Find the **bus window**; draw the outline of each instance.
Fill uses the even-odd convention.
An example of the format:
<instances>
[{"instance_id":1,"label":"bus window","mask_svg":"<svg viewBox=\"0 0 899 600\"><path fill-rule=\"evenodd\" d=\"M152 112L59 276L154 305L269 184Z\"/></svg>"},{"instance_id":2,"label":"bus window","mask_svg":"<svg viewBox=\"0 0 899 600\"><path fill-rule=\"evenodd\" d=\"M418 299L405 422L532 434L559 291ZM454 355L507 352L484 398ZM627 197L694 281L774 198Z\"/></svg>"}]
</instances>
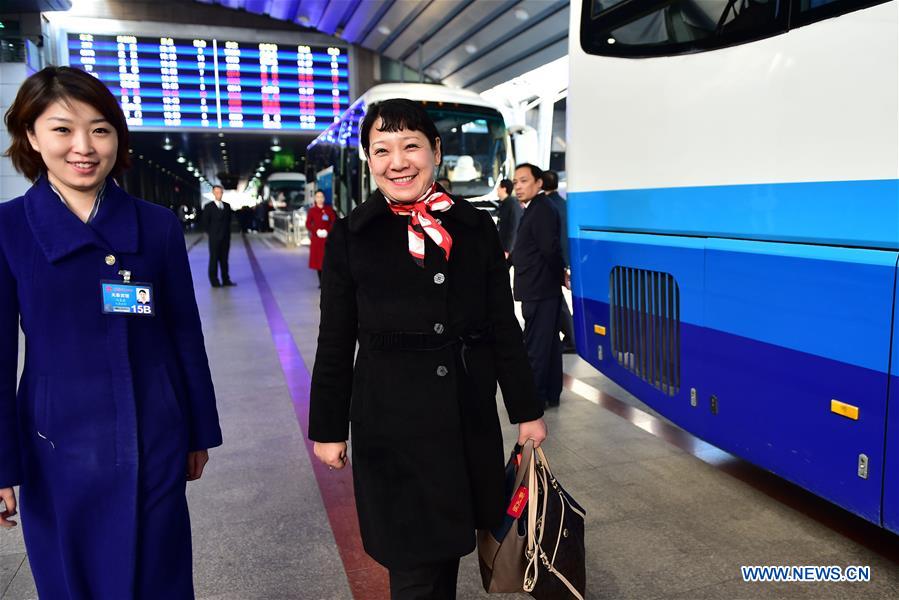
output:
<instances>
[{"instance_id":1,"label":"bus window","mask_svg":"<svg viewBox=\"0 0 899 600\"><path fill-rule=\"evenodd\" d=\"M599 55L645 57L677 54L717 48L756 39L784 31L786 27L786 12L782 0L585 0L586 5L581 24L581 43L586 52Z\"/></svg>"},{"instance_id":2,"label":"bus window","mask_svg":"<svg viewBox=\"0 0 899 600\"><path fill-rule=\"evenodd\" d=\"M792 16L792 26L800 26L813 22L869 7L888 0L794 0L798 9L794 8Z\"/></svg>"},{"instance_id":3,"label":"bus window","mask_svg":"<svg viewBox=\"0 0 899 600\"><path fill-rule=\"evenodd\" d=\"M672 55L720 48L768 37L812 22L883 3L889 0L584 0L581 22L581 44L584 51L590 54L607 56L644 57ZM792 15L788 15L788 6L793 1Z\"/></svg>"},{"instance_id":4,"label":"bus window","mask_svg":"<svg viewBox=\"0 0 899 600\"><path fill-rule=\"evenodd\" d=\"M434 121L441 138L441 145L443 160L438 176L451 180L453 193L468 197L482 196L492 192L496 182L506 176L504 167L506 159L505 124L500 113L459 111L428 108L428 112Z\"/></svg>"}]
</instances>

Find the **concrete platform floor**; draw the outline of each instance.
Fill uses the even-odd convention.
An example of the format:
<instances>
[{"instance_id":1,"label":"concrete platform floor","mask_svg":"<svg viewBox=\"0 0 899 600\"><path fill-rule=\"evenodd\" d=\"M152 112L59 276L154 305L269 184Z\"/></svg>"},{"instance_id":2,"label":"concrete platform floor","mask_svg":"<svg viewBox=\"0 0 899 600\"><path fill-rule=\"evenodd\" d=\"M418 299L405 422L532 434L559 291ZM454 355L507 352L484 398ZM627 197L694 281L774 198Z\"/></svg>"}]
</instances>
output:
<instances>
[{"instance_id":1,"label":"concrete platform floor","mask_svg":"<svg viewBox=\"0 0 899 600\"><path fill-rule=\"evenodd\" d=\"M577 357L566 356L566 387L561 406L546 415L550 436L545 449L560 480L587 511L588 599L608 599L899 598L899 537L888 534L775 477L681 434ZM297 414L314 356L319 314L316 276L306 266L306 249L287 249L266 236L233 237L230 269L238 288L210 289L205 276L207 253L204 242L196 245L190 254L226 443L213 451L203 479L188 485L193 528L197 598L223 600L264 599L385 600L383 573L360 555L339 489L310 460ZM740 565L870 565L870 583L743 583ZM36 597L19 529L0 533L0 598L12 600ZM459 600L489 598L481 589L476 557L464 558L459 579ZM516 428L505 426L506 445L512 445ZM329 513L322 495L334 499Z\"/></svg>"}]
</instances>

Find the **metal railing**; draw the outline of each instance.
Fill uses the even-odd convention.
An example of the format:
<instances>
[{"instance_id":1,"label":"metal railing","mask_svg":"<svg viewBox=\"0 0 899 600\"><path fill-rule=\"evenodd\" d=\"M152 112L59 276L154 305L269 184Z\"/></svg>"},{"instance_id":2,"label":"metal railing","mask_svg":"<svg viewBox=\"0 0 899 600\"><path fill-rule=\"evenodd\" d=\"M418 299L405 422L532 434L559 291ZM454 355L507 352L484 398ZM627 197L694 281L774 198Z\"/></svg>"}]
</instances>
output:
<instances>
[{"instance_id":1,"label":"metal railing","mask_svg":"<svg viewBox=\"0 0 899 600\"><path fill-rule=\"evenodd\" d=\"M271 213L272 225L275 238L287 246L292 246L309 245L309 240L308 233L305 226L305 210L300 209L291 211L275 211Z\"/></svg>"}]
</instances>

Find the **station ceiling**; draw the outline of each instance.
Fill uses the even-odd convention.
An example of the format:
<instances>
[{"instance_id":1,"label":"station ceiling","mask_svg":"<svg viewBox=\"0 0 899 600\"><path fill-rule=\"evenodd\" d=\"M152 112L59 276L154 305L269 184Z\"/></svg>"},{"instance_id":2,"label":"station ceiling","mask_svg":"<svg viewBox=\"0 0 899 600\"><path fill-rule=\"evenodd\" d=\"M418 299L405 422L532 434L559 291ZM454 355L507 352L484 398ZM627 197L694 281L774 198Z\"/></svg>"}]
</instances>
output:
<instances>
[{"instance_id":1,"label":"station ceiling","mask_svg":"<svg viewBox=\"0 0 899 600\"><path fill-rule=\"evenodd\" d=\"M483 91L567 54L569 19L569 0L194 0L200 3L268 16L331 35L404 63L417 72L421 66L426 75L436 81L455 87Z\"/></svg>"},{"instance_id":2,"label":"station ceiling","mask_svg":"<svg viewBox=\"0 0 899 600\"><path fill-rule=\"evenodd\" d=\"M49 11L65 11L70 9L72 5L71 0L2 0L0 3L0 12L5 13L25 13Z\"/></svg>"}]
</instances>

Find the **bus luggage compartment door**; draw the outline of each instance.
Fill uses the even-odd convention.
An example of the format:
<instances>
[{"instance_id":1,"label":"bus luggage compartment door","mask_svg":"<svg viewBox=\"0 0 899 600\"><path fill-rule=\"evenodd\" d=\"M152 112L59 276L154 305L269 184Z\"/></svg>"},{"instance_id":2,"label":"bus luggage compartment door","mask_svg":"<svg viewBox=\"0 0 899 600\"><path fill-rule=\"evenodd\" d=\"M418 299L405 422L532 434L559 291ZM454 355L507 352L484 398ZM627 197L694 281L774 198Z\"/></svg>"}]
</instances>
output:
<instances>
[{"instance_id":1,"label":"bus luggage compartment door","mask_svg":"<svg viewBox=\"0 0 899 600\"><path fill-rule=\"evenodd\" d=\"M718 423L709 441L781 476L879 525L884 468L884 433L886 429L890 340L897 252L817 245L711 238L706 242L704 359L707 366L705 391L718 397Z\"/></svg>"}]
</instances>

